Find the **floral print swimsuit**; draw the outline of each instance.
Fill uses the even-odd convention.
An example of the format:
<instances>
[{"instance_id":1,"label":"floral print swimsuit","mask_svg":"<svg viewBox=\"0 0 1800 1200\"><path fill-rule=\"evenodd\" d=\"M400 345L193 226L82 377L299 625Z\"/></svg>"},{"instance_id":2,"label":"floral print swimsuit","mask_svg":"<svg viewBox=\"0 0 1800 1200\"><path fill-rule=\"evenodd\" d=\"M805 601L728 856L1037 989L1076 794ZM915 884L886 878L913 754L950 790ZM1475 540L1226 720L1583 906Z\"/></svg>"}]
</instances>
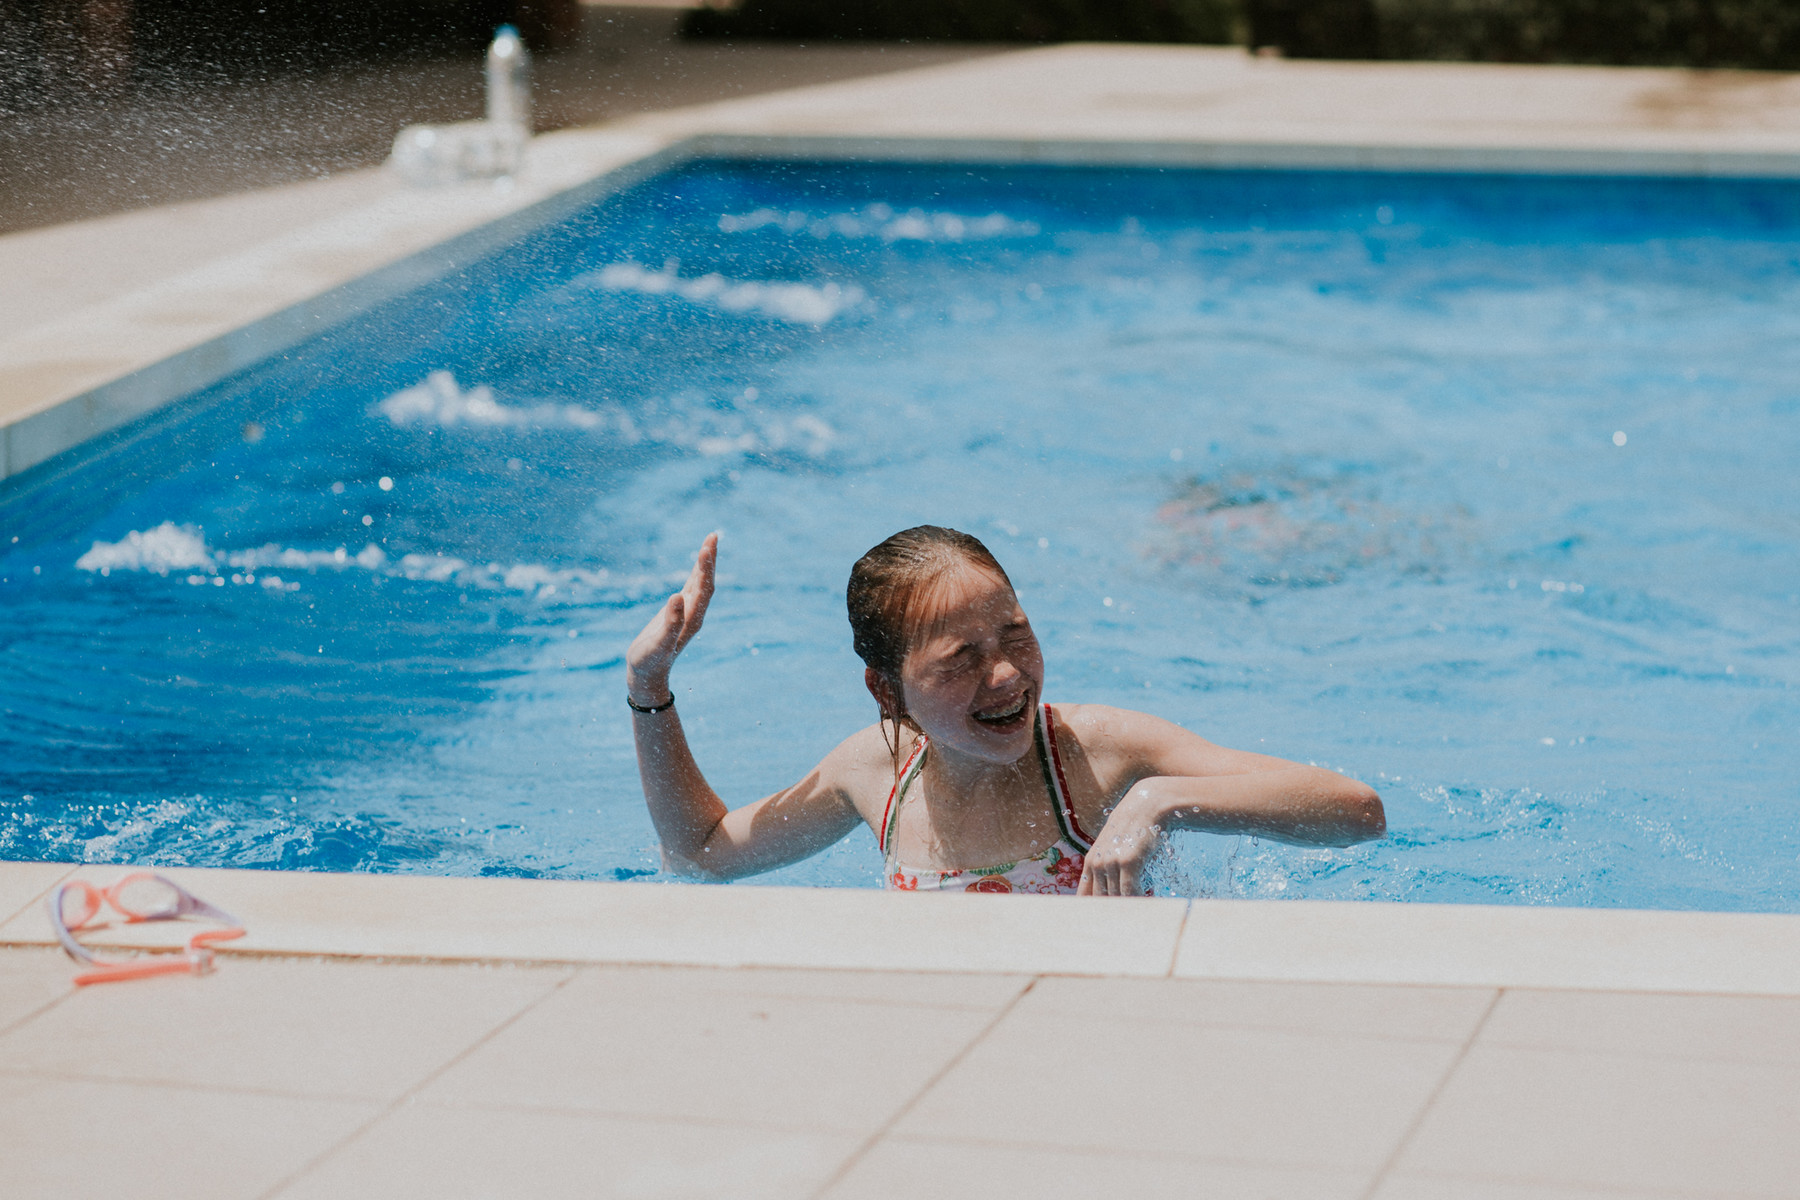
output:
<instances>
[{"instance_id":1,"label":"floral print swimsuit","mask_svg":"<svg viewBox=\"0 0 1800 1200\"><path fill-rule=\"evenodd\" d=\"M1038 712L1036 746L1041 769L1050 793L1060 835L1048 848L1027 858L990 867L947 871L909 870L896 862L893 850L895 824L908 791L922 770L929 741L922 733L901 770L884 809L879 835L884 853L886 887L891 890L999 893L1075 894L1091 839L1082 830L1068 798L1049 704L1041 704Z\"/></svg>"}]
</instances>

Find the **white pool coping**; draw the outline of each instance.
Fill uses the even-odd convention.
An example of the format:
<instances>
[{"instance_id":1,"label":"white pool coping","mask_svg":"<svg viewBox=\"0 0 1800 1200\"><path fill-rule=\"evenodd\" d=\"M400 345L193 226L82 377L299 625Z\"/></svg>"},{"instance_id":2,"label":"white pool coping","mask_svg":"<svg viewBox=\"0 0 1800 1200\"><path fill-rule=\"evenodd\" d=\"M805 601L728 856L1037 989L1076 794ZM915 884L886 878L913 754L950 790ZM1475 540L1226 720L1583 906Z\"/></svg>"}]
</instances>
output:
<instances>
[{"instance_id":1,"label":"white pool coping","mask_svg":"<svg viewBox=\"0 0 1800 1200\"><path fill-rule=\"evenodd\" d=\"M675 162L707 155L903 160L1800 177L1800 76L1750 73L1410 64L1267 62L1228 49L1067 45L751 98L539 137L519 181L420 192L378 172L0 238L0 277L45 289L42 304L10 297L0 341L0 479L136 420ZM1800 995L1800 916L1414 904L898 896L866 891L182 870L169 873L246 920L252 932L229 953L458 960L759 966ZM40 898L63 877L112 878L123 868L4 862L0 867L0 945L40 945L51 939ZM165 245L156 267L134 271L132 249L151 238ZM168 929L110 930L123 943Z\"/></svg>"},{"instance_id":2,"label":"white pool coping","mask_svg":"<svg viewBox=\"0 0 1800 1200\"><path fill-rule=\"evenodd\" d=\"M973 895L920 896L868 890L465 878L182 868L166 874L245 921L249 935L222 948L226 953L451 961L710 966L1485 987L1800 996L1800 915L1359 902L1075 898ZM132 867L0 862L0 947L53 944L43 898L65 878L106 884ZM173 946L187 930L143 924L109 928L85 937L98 946Z\"/></svg>"}]
</instances>

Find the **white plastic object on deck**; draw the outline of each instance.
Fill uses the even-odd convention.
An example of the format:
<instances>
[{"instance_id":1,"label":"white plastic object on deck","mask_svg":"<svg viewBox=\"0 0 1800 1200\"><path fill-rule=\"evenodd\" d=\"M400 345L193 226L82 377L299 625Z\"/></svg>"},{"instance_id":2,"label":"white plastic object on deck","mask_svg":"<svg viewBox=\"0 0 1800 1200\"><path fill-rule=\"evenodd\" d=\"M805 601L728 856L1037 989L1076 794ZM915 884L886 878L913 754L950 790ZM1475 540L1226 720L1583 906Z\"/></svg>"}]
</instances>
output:
<instances>
[{"instance_id":1,"label":"white plastic object on deck","mask_svg":"<svg viewBox=\"0 0 1800 1200\"><path fill-rule=\"evenodd\" d=\"M528 52L516 29L508 24L499 28L488 50L486 62L486 119L443 125L414 125L403 128L395 138L389 164L415 186L438 186L471 180L510 178L522 170L531 133L531 106Z\"/></svg>"},{"instance_id":2,"label":"white plastic object on deck","mask_svg":"<svg viewBox=\"0 0 1800 1200\"><path fill-rule=\"evenodd\" d=\"M517 30L512 25L501 25L488 49L486 59L486 113L489 124L518 126L529 136L532 123L529 54Z\"/></svg>"}]
</instances>

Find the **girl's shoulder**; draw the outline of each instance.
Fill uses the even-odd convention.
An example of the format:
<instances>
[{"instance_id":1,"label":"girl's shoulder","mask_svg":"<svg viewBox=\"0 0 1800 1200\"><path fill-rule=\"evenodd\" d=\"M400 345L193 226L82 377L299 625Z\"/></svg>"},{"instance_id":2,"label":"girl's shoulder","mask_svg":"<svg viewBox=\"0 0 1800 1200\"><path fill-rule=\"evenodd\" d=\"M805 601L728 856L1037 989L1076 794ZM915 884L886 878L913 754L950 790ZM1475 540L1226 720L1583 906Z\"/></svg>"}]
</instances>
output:
<instances>
[{"instance_id":1,"label":"girl's shoulder","mask_svg":"<svg viewBox=\"0 0 1800 1200\"><path fill-rule=\"evenodd\" d=\"M1095 775L1118 786L1128 786L1127 781L1158 775L1201 777L1244 773L1294 764L1268 755L1220 746L1174 722L1147 713L1104 705L1054 705L1060 735L1073 746L1068 756L1085 756Z\"/></svg>"},{"instance_id":2,"label":"girl's shoulder","mask_svg":"<svg viewBox=\"0 0 1800 1200\"><path fill-rule=\"evenodd\" d=\"M826 755L818 767L822 783L840 792L868 817L870 812L883 805L897 775L892 726L870 725L852 734ZM917 735L908 730L901 730L897 761L903 762L911 752ZM878 810L873 819L880 819Z\"/></svg>"},{"instance_id":3,"label":"girl's shoulder","mask_svg":"<svg viewBox=\"0 0 1800 1200\"><path fill-rule=\"evenodd\" d=\"M1171 722L1144 712L1107 705L1057 702L1051 705L1059 740L1073 743L1070 751L1087 757L1099 771L1107 768L1127 772L1148 767L1173 745L1191 742L1206 745L1205 741Z\"/></svg>"},{"instance_id":4,"label":"girl's shoulder","mask_svg":"<svg viewBox=\"0 0 1800 1200\"><path fill-rule=\"evenodd\" d=\"M1140 741L1147 736L1155 736L1157 726L1167 726L1167 722L1145 713L1102 704L1057 702L1049 705L1054 717L1058 734L1073 738L1090 753L1102 752Z\"/></svg>"}]
</instances>

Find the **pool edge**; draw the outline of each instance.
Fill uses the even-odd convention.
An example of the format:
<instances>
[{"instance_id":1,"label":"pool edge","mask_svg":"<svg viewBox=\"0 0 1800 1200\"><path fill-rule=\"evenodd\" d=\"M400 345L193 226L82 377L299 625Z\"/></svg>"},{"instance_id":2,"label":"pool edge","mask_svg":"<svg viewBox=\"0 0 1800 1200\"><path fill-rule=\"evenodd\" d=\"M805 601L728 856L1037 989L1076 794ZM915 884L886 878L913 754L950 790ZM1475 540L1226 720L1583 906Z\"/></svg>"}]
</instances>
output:
<instances>
[{"instance_id":1,"label":"pool edge","mask_svg":"<svg viewBox=\"0 0 1800 1200\"><path fill-rule=\"evenodd\" d=\"M551 150L543 156L577 160L550 163L514 203L478 191L458 196L454 188L383 196L381 213L371 205L155 287L81 312L0 346L0 364L20 359L28 373L38 359L55 364L58 347L86 320L138 333L147 316L168 308L216 313L219 293L244 292L247 276L258 283L290 271L301 280L318 279L321 258L362 256L365 260L312 291L303 285L272 311L197 340L179 326L169 331L167 352L64 397L17 404L22 411L0 426L0 482L12 479L167 409L170 405L434 280L579 209L678 164L691 156L680 143L635 135L595 134L545 141ZM396 258L388 249L396 227L409 223L392 212L410 200L433 210L412 222L416 244ZM579 161L598 158L598 168Z\"/></svg>"},{"instance_id":2,"label":"pool edge","mask_svg":"<svg viewBox=\"0 0 1800 1200\"><path fill-rule=\"evenodd\" d=\"M250 936L220 950L232 954L422 961L811 969L1708 994L1800 996L1800 915L1363 902L1145 899L1138 901L1020 896L915 896L860 889L746 887L179 868L166 873L246 921ZM53 945L41 898L73 872L102 885L134 868L0 861L0 947ZM169 927L133 926L90 935L97 946L172 945Z\"/></svg>"}]
</instances>

